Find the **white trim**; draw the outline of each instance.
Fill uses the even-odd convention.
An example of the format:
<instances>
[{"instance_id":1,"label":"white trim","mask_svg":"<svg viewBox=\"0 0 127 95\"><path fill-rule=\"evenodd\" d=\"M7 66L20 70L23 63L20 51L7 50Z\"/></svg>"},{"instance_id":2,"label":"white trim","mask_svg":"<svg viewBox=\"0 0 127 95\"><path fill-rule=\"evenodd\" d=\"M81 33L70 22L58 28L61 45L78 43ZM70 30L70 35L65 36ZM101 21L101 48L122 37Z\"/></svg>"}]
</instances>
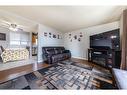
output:
<instances>
[{"instance_id":1,"label":"white trim","mask_svg":"<svg viewBox=\"0 0 127 95\"><path fill-rule=\"evenodd\" d=\"M86 58L78 57L74 56L71 57L74 58L85 60L89 60Z\"/></svg>"},{"instance_id":2,"label":"white trim","mask_svg":"<svg viewBox=\"0 0 127 95\"><path fill-rule=\"evenodd\" d=\"M78 57L74 56L71 57L74 58L85 60L89 60L86 58ZM36 62L40 63L44 61L43 60L39 60Z\"/></svg>"},{"instance_id":3,"label":"white trim","mask_svg":"<svg viewBox=\"0 0 127 95\"><path fill-rule=\"evenodd\" d=\"M38 60L40 61L36 61L39 63L44 62L42 60Z\"/></svg>"}]
</instances>

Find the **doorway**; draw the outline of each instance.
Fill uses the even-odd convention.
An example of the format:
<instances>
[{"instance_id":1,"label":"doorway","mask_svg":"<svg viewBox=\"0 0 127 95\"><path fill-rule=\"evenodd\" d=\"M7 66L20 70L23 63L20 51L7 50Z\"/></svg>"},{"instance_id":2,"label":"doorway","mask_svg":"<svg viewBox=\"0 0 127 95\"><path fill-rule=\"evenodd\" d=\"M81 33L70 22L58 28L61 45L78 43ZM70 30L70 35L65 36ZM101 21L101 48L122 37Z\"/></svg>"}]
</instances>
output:
<instances>
[{"instance_id":1,"label":"doorway","mask_svg":"<svg viewBox=\"0 0 127 95\"><path fill-rule=\"evenodd\" d=\"M38 33L34 32L32 32L32 59L37 61L37 54L38 50L37 52L38 48Z\"/></svg>"}]
</instances>

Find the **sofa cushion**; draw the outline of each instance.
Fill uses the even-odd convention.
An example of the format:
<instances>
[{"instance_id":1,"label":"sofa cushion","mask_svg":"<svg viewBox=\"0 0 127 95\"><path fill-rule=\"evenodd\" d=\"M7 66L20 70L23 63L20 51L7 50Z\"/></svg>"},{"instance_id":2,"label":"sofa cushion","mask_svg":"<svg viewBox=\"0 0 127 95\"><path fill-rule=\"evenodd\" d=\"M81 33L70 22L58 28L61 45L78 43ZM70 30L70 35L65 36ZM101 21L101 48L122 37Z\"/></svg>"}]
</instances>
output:
<instances>
[{"instance_id":1,"label":"sofa cushion","mask_svg":"<svg viewBox=\"0 0 127 95\"><path fill-rule=\"evenodd\" d=\"M53 63L61 60L63 56L63 54L56 54L58 55L53 55L52 57L52 61Z\"/></svg>"},{"instance_id":2,"label":"sofa cushion","mask_svg":"<svg viewBox=\"0 0 127 95\"><path fill-rule=\"evenodd\" d=\"M65 59L70 58L70 57L69 53L63 53L61 54L53 55L52 58L52 63L60 61Z\"/></svg>"},{"instance_id":3,"label":"sofa cushion","mask_svg":"<svg viewBox=\"0 0 127 95\"><path fill-rule=\"evenodd\" d=\"M54 55L55 53L54 49L49 49L45 52L49 55Z\"/></svg>"},{"instance_id":4,"label":"sofa cushion","mask_svg":"<svg viewBox=\"0 0 127 95\"><path fill-rule=\"evenodd\" d=\"M61 53L64 53L65 50L63 49L61 49Z\"/></svg>"},{"instance_id":5,"label":"sofa cushion","mask_svg":"<svg viewBox=\"0 0 127 95\"><path fill-rule=\"evenodd\" d=\"M55 54L59 54L62 53L60 49L54 49L55 53Z\"/></svg>"}]
</instances>

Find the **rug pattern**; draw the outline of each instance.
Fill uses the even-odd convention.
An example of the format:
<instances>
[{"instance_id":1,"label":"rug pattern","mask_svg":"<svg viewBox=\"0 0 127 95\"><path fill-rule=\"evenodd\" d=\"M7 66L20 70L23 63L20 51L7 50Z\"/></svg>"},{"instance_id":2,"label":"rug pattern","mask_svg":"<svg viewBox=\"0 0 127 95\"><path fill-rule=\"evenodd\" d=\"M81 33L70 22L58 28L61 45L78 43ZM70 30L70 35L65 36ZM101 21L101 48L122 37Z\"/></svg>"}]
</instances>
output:
<instances>
[{"instance_id":1,"label":"rug pattern","mask_svg":"<svg viewBox=\"0 0 127 95\"><path fill-rule=\"evenodd\" d=\"M112 76L109 70L106 69L98 66L94 66L87 64L83 64L75 62L71 62L71 64L68 64L64 62L60 62L60 63L55 64L47 68L42 69L32 73L25 75L13 80L10 83L10 81L1 85L0 86L1 89L49 89L53 90L54 89L58 89L62 90L65 89L69 90L73 90L94 89L113 89L112 82Z\"/></svg>"}]
</instances>

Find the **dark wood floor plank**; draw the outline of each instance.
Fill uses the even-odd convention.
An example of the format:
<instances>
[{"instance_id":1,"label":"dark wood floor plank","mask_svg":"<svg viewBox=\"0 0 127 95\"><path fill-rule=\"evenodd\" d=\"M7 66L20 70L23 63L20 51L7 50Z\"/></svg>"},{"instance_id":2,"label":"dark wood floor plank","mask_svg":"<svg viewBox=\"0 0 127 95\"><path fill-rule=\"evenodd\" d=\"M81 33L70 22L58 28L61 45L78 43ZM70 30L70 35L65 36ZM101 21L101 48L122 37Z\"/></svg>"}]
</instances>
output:
<instances>
[{"instance_id":1,"label":"dark wood floor plank","mask_svg":"<svg viewBox=\"0 0 127 95\"><path fill-rule=\"evenodd\" d=\"M13 79L19 77L23 75L25 75L38 70L44 68L45 68L47 67L52 65L44 63L39 63L37 64L31 64L18 67L13 68L6 70L0 71L0 83L2 83ZM96 66L90 62L89 62L86 60L79 59L73 58L69 59L75 62L78 62L82 64L89 64L93 66Z\"/></svg>"},{"instance_id":2,"label":"dark wood floor plank","mask_svg":"<svg viewBox=\"0 0 127 95\"><path fill-rule=\"evenodd\" d=\"M0 72L0 83L2 83L10 80L18 77L23 75L28 74L32 72L36 71L40 69L45 68L51 65L44 63L39 63L37 64L31 64L22 66L9 69L1 71Z\"/></svg>"}]
</instances>

